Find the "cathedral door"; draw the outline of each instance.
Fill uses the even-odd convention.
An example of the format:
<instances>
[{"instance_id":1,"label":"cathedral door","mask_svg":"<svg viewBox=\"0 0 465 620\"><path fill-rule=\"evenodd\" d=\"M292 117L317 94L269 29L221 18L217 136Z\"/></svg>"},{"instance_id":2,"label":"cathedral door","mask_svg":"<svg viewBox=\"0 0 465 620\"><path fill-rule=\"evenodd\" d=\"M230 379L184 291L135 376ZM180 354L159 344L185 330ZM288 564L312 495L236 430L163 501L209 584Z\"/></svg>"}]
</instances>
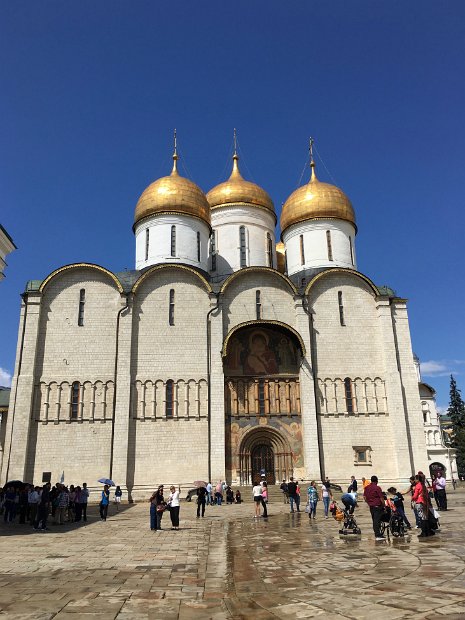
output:
<instances>
[{"instance_id":1,"label":"cathedral door","mask_svg":"<svg viewBox=\"0 0 465 620\"><path fill-rule=\"evenodd\" d=\"M270 444L259 444L254 447L251 455L252 463L252 479L254 484L258 482L262 479L263 473L268 484L275 484L276 481L275 477L274 458L273 450Z\"/></svg>"}]
</instances>

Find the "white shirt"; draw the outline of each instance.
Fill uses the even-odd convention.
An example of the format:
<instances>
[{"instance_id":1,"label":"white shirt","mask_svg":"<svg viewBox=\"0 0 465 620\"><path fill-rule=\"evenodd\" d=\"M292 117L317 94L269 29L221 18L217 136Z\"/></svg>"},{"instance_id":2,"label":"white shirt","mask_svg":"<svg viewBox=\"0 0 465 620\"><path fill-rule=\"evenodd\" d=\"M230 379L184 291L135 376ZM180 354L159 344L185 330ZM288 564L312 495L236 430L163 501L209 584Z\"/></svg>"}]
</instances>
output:
<instances>
[{"instance_id":1,"label":"white shirt","mask_svg":"<svg viewBox=\"0 0 465 620\"><path fill-rule=\"evenodd\" d=\"M326 486L325 485L321 485L322 495L322 497L327 497L329 496L329 492Z\"/></svg>"},{"instance_id":2,"label":"white shirt","mask_svg":"<svg viewBox=\"0 0 465 620\"><path fill-rule=\"evenodd\" d=\"M441 490L444 489L445 489L446 483L446 481L444 477L439 477L441 478L436 478L435 483L436 483L436 487Z\"/></svg>"},{"instance_id":3,"label":"white shirt","mask_svg":"<svg viewBox=\"0 0 465 620\"><path fill-rule=\"evenodd\" d=\"M33 490L34 491L30 491L28 495L28 503L31 504L35 504L39 503L40 499L39 493L37 491Z\"/></svg>"},{"instance_id":4,"label":"white shirt","mask_svg":"<svg viewBox=\"0 0 465 620\"><path fill-rule=\"evenodd\" d=\"M172 507L176 507L180 506L179 493L179 491L173 491L169 496L168 502L171 506Z\"/></svg>"},{"instance_id":5,"label":"white shirt","mask_svg":"<svg viewBox=\"0 0 465 620\"><path fill-rule=\"evenodd\" d=\"M261 485L255 485L253 488L253 497L257 497L262 495L262 489Z\"/></svg>"}]
</instances>

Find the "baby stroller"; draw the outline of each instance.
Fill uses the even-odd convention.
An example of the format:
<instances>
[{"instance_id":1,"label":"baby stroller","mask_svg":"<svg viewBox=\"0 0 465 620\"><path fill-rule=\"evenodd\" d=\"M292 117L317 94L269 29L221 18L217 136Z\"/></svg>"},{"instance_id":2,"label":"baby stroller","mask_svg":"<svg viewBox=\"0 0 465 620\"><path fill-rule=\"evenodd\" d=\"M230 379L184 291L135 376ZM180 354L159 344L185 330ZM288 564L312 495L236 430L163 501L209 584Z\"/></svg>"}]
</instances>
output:
<instances>
[{"instance_id":1,"label":"baby stroller","mask_svg":"<svg viewBox=\"0 0 465 620\"><path fill-rule=\"evenodd\" d=\"M344 535L353 534L357 535L361 534L361 531L357 524L354 514L350 514L349 510L345 508L343 509L339 508L339 507L335 501L333 501L330 506L330 511L334 519L341 524L341 528L338 533Z\"/></svg>"}]
</instances>

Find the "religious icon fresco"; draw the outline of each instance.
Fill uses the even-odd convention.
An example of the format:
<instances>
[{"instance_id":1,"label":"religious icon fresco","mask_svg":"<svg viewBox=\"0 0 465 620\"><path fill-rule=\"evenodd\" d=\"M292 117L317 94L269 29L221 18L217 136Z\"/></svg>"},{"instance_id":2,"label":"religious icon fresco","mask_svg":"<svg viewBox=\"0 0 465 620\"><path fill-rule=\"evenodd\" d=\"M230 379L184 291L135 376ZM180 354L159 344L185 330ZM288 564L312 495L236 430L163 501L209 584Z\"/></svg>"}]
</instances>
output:
<instances>
[{"instance_id":1,"label":"religious icon fresco","mask_svg":"<svg viewBox=\"0 0 465 620\"><path fill-rule=\"evenodd\" d=\"M228 344L227 355L224 362L224 371L226 376L251 376L284 375L296 376L299 372L300 360L300 350L291 338L278 331L262 327L251 327L242 330L234 335Z\"/></svg>"}]
</instances>

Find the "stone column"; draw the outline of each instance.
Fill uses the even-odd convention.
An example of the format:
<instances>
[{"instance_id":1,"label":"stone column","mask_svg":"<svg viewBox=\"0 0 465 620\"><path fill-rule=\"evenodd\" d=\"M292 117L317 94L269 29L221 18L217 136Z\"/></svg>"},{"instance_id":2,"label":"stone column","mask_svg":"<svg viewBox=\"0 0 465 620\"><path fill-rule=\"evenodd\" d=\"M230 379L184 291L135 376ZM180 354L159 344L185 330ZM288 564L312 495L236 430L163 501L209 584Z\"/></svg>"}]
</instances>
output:
<instances>
[{"instance_id":1,"label":"stone column","mask_svg":"<svg viewBox=\"0 0 465 620\"><path fill-rule=\"evenodd\" d=\"M411 467L407 423L403 397L401 375L398 367L395 336L393 328L390 302L389 298L382 298L377 301L377 306L380 329L381 345L384 361L385 382L387 402L387 409L391 425L393 441L392 449L389 453L389 458L395 460L397 465L397 477L404 480L411 476ZM375 472L382 480L382 472Z\"/></svg>"},{"instance_id":2,"label":"stone column","mask_svg":"<svg viewBox=\"0 0 465 620\"><path fill-rule=\"evenodd\" d=\"M24 480L28 463L29 440L31 425L36 423L32 420L32 410L34 399L34 380L36 353L41 306L41 295L38 291L24 295L21 310L15 367L11 390L5 441L5 451L4 455L1 482L4 483L8 480ZM35 483L41 483L41 480L30 480Z\"/></svg>"},{"instance_id":3,"label":"stone column","mask_svg":"<svg viewBox=\"0 0 465 620\"><path fill-rule=\"evenodd\" d=\"M129 422L131 413L130 408L131 382L131 356L133 315L132 310L132 299L128 299L129 308L121 310L118 333L118 356L116 372L116 400L114 414L113 463L111 475L116 484L120 485L123 491L127 491L126 487L128 462ZM122 296L120 310L126 306L126 297Z\"/></svg>"},{"instance_id":4,"label":"stone column","mask_svg":"<svg viewBox=\"0 0 465 620\"><path fill-rule=\"evenodd\" d=\"M309 318L302 305L302 298L297 298L295 304L297 330L300 334L305 345L306 351L306 356L302 361L300 372L300 390L302 425L302 437L305 474L305 478L320 480L320 474L319 443L317 421L317 411L315 397L314 383L311 362L311 341L309 325Z\"/></svg>"},{"instance_id":5,"label":"stone column","mask_svg":"<svg viewBox=\"0 0 465 620\"><path fill-rule=\"evenodd\" d=\"M224 385L223 362L221 354L223 343L223 325L222 304L220 299L219 305L219 309L210 315L211 321L211 336L210 340L211 352L211 387L210 396L211 400L210 407L210 435L211 457L210 464L212 483L225 479L225 418L224 395ZM212 296L211 303L211 309L216 306L216 298Z\"/></svg>"},{"instance_id":6,"label":"stone column","mask_svg":"<svg viewBox=\"0 0 465 620\"><path fill-rule=\"evenodd\" d=\"M423 417L421 407L421 401L419 393L418 376L416 371L412 348L406 301L402 299L394 299L391 306L396 332L398 353L402 383L403 383L405 403L407 412L414 466L414 472L422 471L429 477L429 466L424 431Z\"/></svg>"}]
</instances>

